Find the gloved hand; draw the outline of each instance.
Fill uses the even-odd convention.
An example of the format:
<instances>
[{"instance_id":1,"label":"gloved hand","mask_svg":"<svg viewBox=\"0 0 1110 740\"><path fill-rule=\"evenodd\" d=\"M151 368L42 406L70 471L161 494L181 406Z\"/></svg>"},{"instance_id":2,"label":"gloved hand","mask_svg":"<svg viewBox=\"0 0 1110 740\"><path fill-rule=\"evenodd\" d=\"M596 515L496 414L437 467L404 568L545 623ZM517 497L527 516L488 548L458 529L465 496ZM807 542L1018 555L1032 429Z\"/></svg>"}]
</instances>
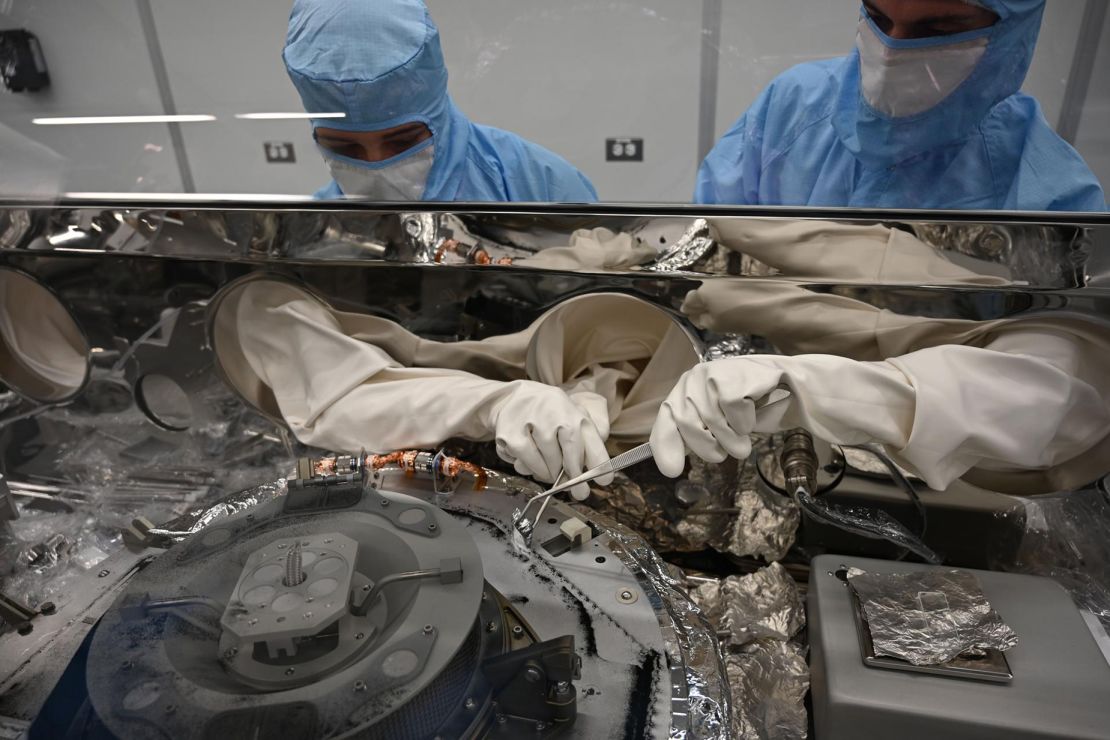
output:
<instances>
[{"instance_id":1,"label":"gloved hand","mask_svg":"<svg viewBox=\"0 0 1110 740\"><path fill-rule=\"evenodd\" d=\"M1098 453L1110 434L1110 407L1089 373L1081 367L1083 355L1074 341L1048 332L1013 332L998 338L986 348L949 345L928 348L880 362L861 362L833 355L746 356L705 363L687 372L663 403L650 437L658 469L672 477L682 472L686 450L714 463L730 455L744 459L750 452L749 433L803 427L822 440L843 445L873 441L885 445L897 462L940 491L972 469L997 472L1042 471L1058 483L1075 483L1056 472L1070 468L1080 483L1106 472ZM780 387L790 391L788 400L775 397Z\"/></svg>"},{"instance_id":2,"label":"gloved hand","mask_svg":"<svg viewBox=\"0 0 1110 740\"><path fill-rule=\"evenodd\" d=\"M586 470L605 463L609 458L605 445L609 430L606 400L599 395L583 391L570 395L559 388L531 381L515 381L511 391L497 403L492 412L496 450L500 457L513 465L518 473L553 483L561 471L565 471L564 479L573 478ZM573 498L584 500L590 493L586 483L571 488ZM612 482L612 473L597 479L603 485Z\"/></svg>"},{"instance_id":3,"label":"gloved hand","mask_svg":"<svg viewBox=\"0 0 1110 740\"><path fill-rule=\"evenodd\" d=\"M829 355L807 355L792 357L753 355L702 363L686 373L663 402L649 438L656 462L662 473L673 478L683 473L687 451L715 464L730 456L745 460L751 453L750 434L804 426L816 436L831 442L850 444L874 440L898 446L905 439L901 429L912 427L914 394L899 371L882 363L864 363Z\"/></svg>"}]
</instances>

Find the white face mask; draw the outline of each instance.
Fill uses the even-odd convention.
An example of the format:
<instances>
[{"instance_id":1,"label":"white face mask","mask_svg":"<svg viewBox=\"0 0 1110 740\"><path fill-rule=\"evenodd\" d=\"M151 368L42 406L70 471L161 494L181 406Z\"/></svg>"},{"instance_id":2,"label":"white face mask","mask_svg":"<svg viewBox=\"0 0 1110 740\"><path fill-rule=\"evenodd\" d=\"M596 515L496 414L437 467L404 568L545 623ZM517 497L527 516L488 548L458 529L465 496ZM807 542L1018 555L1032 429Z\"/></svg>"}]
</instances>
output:
<instances>
[{"instance_id":1,"label":"white face mask","mask_svg":"<svg viewBox=\"0 0 1110 740\"><path fill-rule=\"evenodd\" d=\"M345 195L351 197L359 197L377 201L418 201L422 198L434 159L434 146L428 146L420 151L404 158L395 163L379 167L350 163L323 152L325 160L333 177Z\"/></svg>"},{"instance_id":2,"label":"white face mask","mask_svg":"<svg viewBox=\"0 0 1110 740\"><path fill-rule=\"evenodd\" d=\"M890 48L882 41L866 18L860 20L857 38L857 47L860 55L861 89L865 99L876 110L890 117L905 117L922 113L941 102L968 78L985 52L989 41L985 36L957 43L932 45L915 48Z\"/></svg>"}]
</instances>

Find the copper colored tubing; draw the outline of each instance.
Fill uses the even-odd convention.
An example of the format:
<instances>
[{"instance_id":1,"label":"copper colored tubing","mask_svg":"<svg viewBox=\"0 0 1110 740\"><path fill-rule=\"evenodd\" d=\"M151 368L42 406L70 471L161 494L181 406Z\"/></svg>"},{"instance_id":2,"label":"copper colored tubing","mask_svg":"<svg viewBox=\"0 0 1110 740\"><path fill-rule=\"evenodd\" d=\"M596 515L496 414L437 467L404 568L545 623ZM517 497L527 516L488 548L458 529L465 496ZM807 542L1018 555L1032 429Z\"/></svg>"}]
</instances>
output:
<instances>
[{"instance_id":1,"label":"copper colored tubing","mask_svg":"<svg viewBox=\"0 0 1110 740\"><path fill-rule=\"evenodd\" d=\"M456 458L446 456L441 460L440 467L440 471L445 477L452 478L457 476L460 471L468 471L475 479L474 490L480 490L484 489L488 482L488 476L484 468L473 463L460 460Z\"/></svg>"},{"instance_id":2,"label":"copper colored tubing","mask_svg":"<svg viewBox=\"0 0 1110 740\"><path fill-rule=\"evenodd\" d=\"M439 462L439 472L446 477L451 478L457 477L461 471L465 471L471 474L475 479L475 490L483 490L488 482L488 475L485 469L475 464L444 455ZM407 475L413 475L415 471L415 460L420 451L411 450L394 452L384 455L368 455L368 465L375 470L379 470L390 464L395 464Z\"/></svg>"},{"instance_id":3,"label":"copper colored tubing","mask_svg":"<svg viewBox=\"0 0 1110 740\"><path fill-rule=\"evenodd\" d=\"M368 455L371 468L377 470L384 468L386 465L393 464L401 465L404 453L402 450L384 455Z\"/></svg>"}]
</instances>

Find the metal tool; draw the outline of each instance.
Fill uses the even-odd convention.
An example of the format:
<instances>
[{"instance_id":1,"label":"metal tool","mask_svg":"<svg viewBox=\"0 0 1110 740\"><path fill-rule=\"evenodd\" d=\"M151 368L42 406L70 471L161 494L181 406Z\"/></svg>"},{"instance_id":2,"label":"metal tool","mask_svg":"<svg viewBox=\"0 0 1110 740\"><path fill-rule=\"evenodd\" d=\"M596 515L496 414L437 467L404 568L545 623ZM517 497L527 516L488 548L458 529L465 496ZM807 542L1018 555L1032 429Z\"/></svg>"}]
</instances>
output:
<instances>
[{"instance_id":1,"label":"metal tool","mask_svg":"<svg viewBox=\"0 0 1110 740\"><path fill-rule=\"evenodd\" d=\"M617 472L650 458L653 454L649 443L644 443L615 457L610 460L575 477L554 486L535 498L547 497L561 492L578 484L588 482L611 472Z\"/></svg>"}]
</instances>

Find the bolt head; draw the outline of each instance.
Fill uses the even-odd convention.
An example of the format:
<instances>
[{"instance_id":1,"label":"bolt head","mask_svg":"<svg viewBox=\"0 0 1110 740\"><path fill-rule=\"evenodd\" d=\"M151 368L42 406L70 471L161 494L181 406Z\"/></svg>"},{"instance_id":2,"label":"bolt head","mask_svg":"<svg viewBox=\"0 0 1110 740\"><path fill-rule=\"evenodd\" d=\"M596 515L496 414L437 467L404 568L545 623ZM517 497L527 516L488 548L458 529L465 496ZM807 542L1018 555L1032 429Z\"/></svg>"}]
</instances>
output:
<instances>
[{"instance_id":1,"label":"bolt head","mask_svg":"<svg viewBox=\"0 0 1110 740\"><path fill-rule=\"evenodd\" d=\"M429 635L433 632L434 628L432 624L428 624L423 627L423 632L425 635Z\"/></svg>"},{"instance_id":2,"label":"bolt head","mask_svg":"<svg viewBox=\"0 0 1110 740\"><path fill-rule=\"evenodd\" d=\"M56 606L52 601L48 601L42 603L39 608L40 613L44 615L50 615L56 613Z\"/></svg>"},{"instance_id":3,"label":"bolt head","mask_svg":"<svg viewBox=\"0 0 1110 740\"><path fill-rule=\"evenodd\" d=\"M525 669L525 676L526 680L532 683L536 683L542 680L543 676L542 672L536 666L530 666Z\"/></svg>"},{"instance_id":4,"label":"bolt head","mask_svg":"<svg viewBox=\"0 0 1110 740\"><path fill-rule=\"evenodd\" d=\"M106 569L99 571L98 576L102 578L108 576L110 573L110 571Z\"/></svg>"},{"instance_id":5,"label":"bolt head","mask_svg":"<svg viewBox=\"0 0 1110 740\"><path fill-rule=\"evenodd\" d=\"M357 692L361 692L366 690L367 686L365 682L361 680L359 680L354 683L354 690Z\"/></svg>"},{"instance_id":6,"label":"bolt head","mask_svg":"<svg viewBox=\"0 0 1110 740\"><path fill-rule=\"evenodd\" d=\"M17 631L19 635L24 636L30 634L33 630L33 625L29 622L22 622L17 627Z\"/></svg>"},{"instance_id":7,"label":"bolt head","mask_svg":"<svg viewBox=\"0 0 1110 740\"><path fill-rule=\"evenodd\" d=\"M295 669L291 667L286 669L285 674L285 675L290 676L294 675L295 671Z\"/></svg>"},{"instance_id":8,"label":"bolt head","mask_svg":"<svg viewBox=\"0 0 1110 740\"><path fill-rule=\"evenodd\" d=\"M438 527L435 523L431 523L427 525L428 530L431 531L436 531Z\"/></svg>"},{"instance_id":9,"label":"bolt head","mask_svg":"<svg viewBox=\"0 0 1110 740\"><path fill-rule=\"evenodd\" d=\"M524 631L520 625L515 625L512 629L512 634L518 637L522 635Z\"/></svg>"},{"instance_id":10,"label":"bolt head","mask_svg":"<svg viewBox=\"0 0 1110 740\"><path fill-rule=\"evenodd\" d=\"M360 640L364 638L364 633L360 632L355 635L355 640Z\"/></svg>"},{"instance_id":11,"label":"bolt head","mask_svg":"<svg viewBox=\"0 0 1110 740\"><path fill-rule=\"evenodd\" d=\"M464 707L468 710L472 710L476 707L476 703L473 698L467 698L464 703Z\"/></svg>"}]
</instances>

